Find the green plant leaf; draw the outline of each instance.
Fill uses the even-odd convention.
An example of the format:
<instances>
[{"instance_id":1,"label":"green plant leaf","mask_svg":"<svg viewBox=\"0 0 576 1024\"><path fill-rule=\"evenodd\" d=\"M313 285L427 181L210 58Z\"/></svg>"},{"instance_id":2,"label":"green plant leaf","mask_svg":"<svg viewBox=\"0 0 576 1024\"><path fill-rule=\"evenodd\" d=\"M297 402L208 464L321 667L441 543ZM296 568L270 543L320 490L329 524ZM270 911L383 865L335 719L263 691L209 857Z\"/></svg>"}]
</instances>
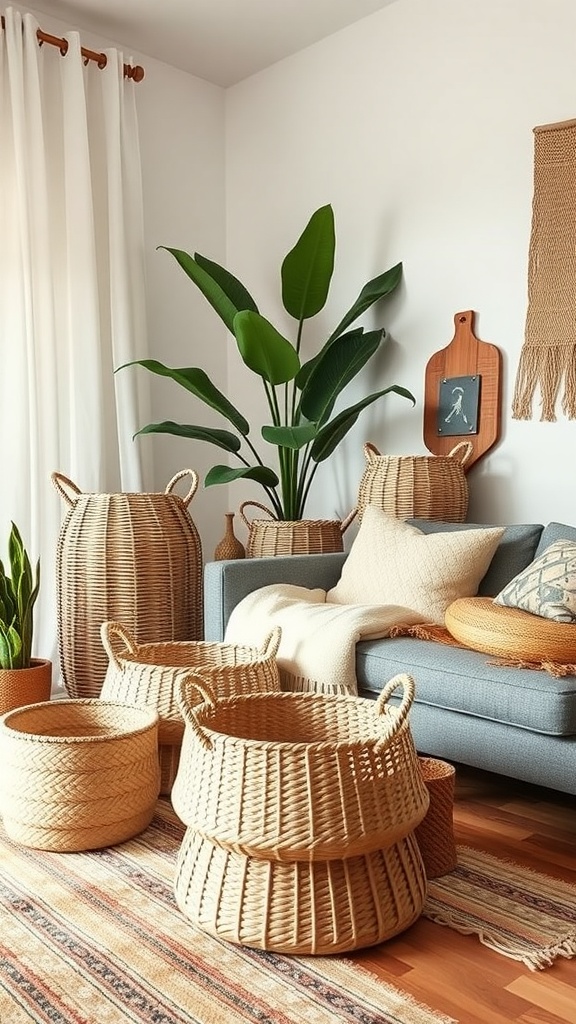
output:
<instances>
[{"instance_id":1,"label":"green plant leaf","mask_svg":"<svg viewBox=\"0 0 576 1024\"><path fill-rule=\"evenodd\" d=\"M20 636L13 625L6 627L4 623L0 623L0 668L10 668L8 669L26 667L22 663L22 644Z\"/></svg>"},{"instance_id":2,"label":"green plant leaf","mask_svg":"<svg viewBox=\"0 0 576 1024\"><path fill-rule=\"evenodd\" d=\"M320 430L311 448L311 458L316 462L321 462L328 458L351 428L356 422L360 413L367 407L382 397L390 393L395 393L415 403L415 398L409 391L395 384L383 390L372 394L348 409L344 410Z\"/></svg>"},{"instance_id":3,"label":"green plant leaf","mask_svg":"<svg viewBox=\"0 0 576 1024\"><path fill-rule=\"evenodd\" d=\"M246 436L251 428L247 420L211 381L207 374L201 368L170 368L155 360L145 359L130 362L118 367L118 371L128 366L139 365L156 374L170 379L193 394L207 405L217 411L233 424L240 433Z\"/></svg>"},{"instance_id":4,"label":"green plant leaf","mask_svg":"<svg viewBox=\"0 0 576 1024\"><path fill-rule=\"evenodd\" d=\"M332 333L326 344L328 345L345 330L352 323L378 300L391 293L398 285L402 276L402 263L399 263L382 274L368 282L363 288L352 306Z\"/></svg>"},{"instance_id":5,"label":"green plant leaf","mask_svg":"<svg viewBox=\"0 0 576 1024\"><path fill-rule=\"evenodd\" d=\"M287 312L299 322L314 316L323 308L326 302L334 267L335 241L334 214L330 204L320 208L313 214L299 239L283 261L281 271L283 305Z\"/></svg>"},{"instance_id":6,"label":"green plant leaf","mask_svg":"<svg viewBox=\"0 0 576 1024\"><path fill-rule=\"evenodd\" d=\"M247 309L258 313L258 308L253 298L243 284L233 275L223 267L198 253L194 253L194 259L198 266L212 277L235 307L239 311Z\"/></svg>"},{"instance_id":7,"label":"green plant leaf","mask_svg":"<svg viewBox=\"0 0 576 1024\"><path fill-rule=\"evenodd\" d=\"M333 340L330 344L326 343L323 347L317 354L302 365L295 382L297 387L301 390L305 388L308 380L311 374L319 362L324 356L333 343ZM364 327L358 327L346 334L345 337L350 338L363 336Z\"/></svg>"},{"instance_id":8,"label":"green plant leaf","mask_svg":"<svg viewBox=\"0 0 576 1024\"><path fill-rule=\"evenodd\" d=\"M234 319L234 331L240 353L245 364L254 372L273 385L282 384L294 379L300 367L300 360L292 344L278 332L272 324L258 313L247 310L238 313Z\"/></svg>"},{"instance_id":9,"label":"green plant leaf","mask_svg":"<svg viewBox=\"0 0 576 1024\"><path fill-rule=\"evenodd\" d=\"M205 478L204 485L206 487L218 484L226 484L241 478L253 480L266 487L274 487L278 485L279 481L278 477L274 471L268 467L264 466L256 466L237 469L222 465L218 465L213 467L207 474Z\"/></svg>"},{"instance_id":10,"label":"green plant leaf","mask_svg":"<svg viewBox=\"0 0 576 1024\"><path fill-rule=\"evenodd\" d=\"M337 398L350 381L358 374L377 350L385 333L383 329L363 333L355 331L339 336L329 348L322 351L307 380L302 392L300 407L303 414L308 419L322 425L329 419Z\"/></svg>"},{"instance_id":11,"label":"green plant leaf","mask_svg":"<svg viewBox=\"0 0 576 1024\"><path fill-rule=\"evenodd\" d=\"M196 285L230 331L233 333L233 319L238 310L220 284L201 266L195 260L191 255L182 250L163 246L158 247L170 252L187 275Z\"/></svg>"},{"instance_id":12,"label":"green plant leaf","mask_svg":"<svg viewBox=\"0 0 576 1024\"><path fill-rule=\"evenodd\" d=\"M268 442L280 447L296 450L300 449L313 440L317 436L318 428L315 423L306 423L298 426L278 426L266 425L262 427L262 437Z\"/></svg>"},{"instance_id":13,"label":"green plant leaf","mask_svg":"<svg viewBox=\"0 0 576 1024\"><path fill-rule=\"evenodd\" d=\"M136 434L148 434L157 433L168 434L211 443L231 453L237 453L241 446L241 440L235 435L228 431L187 424L180 424L170 421L150 424L140 429Z\"/></svg>"}]
</instances>

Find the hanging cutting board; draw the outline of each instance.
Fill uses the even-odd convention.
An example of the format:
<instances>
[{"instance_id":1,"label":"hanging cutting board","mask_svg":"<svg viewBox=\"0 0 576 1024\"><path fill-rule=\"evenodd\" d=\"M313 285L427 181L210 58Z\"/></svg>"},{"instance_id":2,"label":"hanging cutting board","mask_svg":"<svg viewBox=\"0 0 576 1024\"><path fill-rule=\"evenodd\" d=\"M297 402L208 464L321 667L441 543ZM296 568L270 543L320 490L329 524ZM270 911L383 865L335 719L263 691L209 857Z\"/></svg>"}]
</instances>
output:
<instances>
[{"instance_id":1,"label":"hanging cutting board","mask_svg":"<svg viewBox=\"0 0 576 1024\"><path fill-rule=\"evenodd\" d=\"M474 313L470 310L456 313L454 317L455 335L448 345L431 356L426 366L424 401L424 442L429 451L436 455L445 456L466 437L472 444L473 449L465 465L466 471L494 445L500 436L501 402L501 353L495 345L481 341L473 333Z\"/></svg>"}]
</instances>

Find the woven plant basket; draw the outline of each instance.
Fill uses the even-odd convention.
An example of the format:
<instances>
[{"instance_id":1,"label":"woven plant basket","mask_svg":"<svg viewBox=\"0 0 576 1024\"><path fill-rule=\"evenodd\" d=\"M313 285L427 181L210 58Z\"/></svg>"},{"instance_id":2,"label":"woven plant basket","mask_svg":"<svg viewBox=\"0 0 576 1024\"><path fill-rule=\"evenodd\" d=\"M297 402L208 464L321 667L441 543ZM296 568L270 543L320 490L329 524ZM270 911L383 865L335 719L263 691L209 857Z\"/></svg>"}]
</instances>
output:
<instances>
[{"instance_id":1,"label":"woven plant basket","mask_svg":"<svg viewBox=\"0 0 576 1024\"><path fill-rule=\"evenodd\" d=\"M299 520L293 521L277 520L266 506L254 501L246 501L240 506L239 514L248 530L248 539L246 545L246 557L264 557L280 555L325 553L343 551L343 534L356 514L356 509L343 521L333 520ZM249 505L264 512L268 518L249 520L244 511Z\"/></svg>"},{"instance_id":2,"label":"woven plant basket","mask_svg":"<svg viewBox=\"0 0 576 1024\"><path fill-rule=\"evenodd\" d=\"M424 781L429 793L430 801L425 817L416 829L415 834L423 859L427 878L436 878L453 870L457 865L457 851L454 833L453 814L455 783L455 766L441 760L420 756L419 761Z\"/></svg>"},{"instance_id":3,"label":"woven plant basket","mask_svg":"<svg viewBox=\"0 0 576 1024\"><path fill-rule=\"evenodd\" d=\"M108 657L108 666L101 693L102 699L132 704L145 704L155 707L159 716L159 756L161 772L161 794L170 794L176 776L184 731L184 722L177 699L178 684L197 671L218 698L240 693L279 690L280 686L276 657L281 635L279 626L272 630L260 648L222 643L172 641L153 643L139 643L126 627L118 623L108 621L101 625L101 641Z\"/></svg>"},{"instance_id":4,"label":"woven plant basket","mask_svg":"<svg viewBox=\"0 0 576 1024\"><path fill-rule=\"evenodd\" d=\"M468 509L468 487L464 467L473 449L471 442L463 440L446 456L385 456L371 443L364 444L364 453L367 464L360 482L357 503L360 521L367 504L375 504L389 515L399 518L420 518L450 522L465 522Z\"/></svg>"},{"instance_id":5,"label":"woven plant basket","mask_svg":"<svg viewBox=\"0 0 576 1024\"><path fill-rule=\"evenodd\" d=\"M408 928L420 916L425 896L424 868L414 836L410 835L384 850L346 859L304 862L274 861L250 857L218 846L190 828L186 832L177 859L174 892L179 908L195 925L224 940L261 949L292 954L326 954L343 952L379 943Z\"/></svg>"},{"instance_id":6,"label":"woven plant basket","mask_svg":"<svg viewBox=\"0 0 576 1024\"><path fill-rule=\"evenodd\" d=\"M51 474L54 485L69 507L61 527L57 549L57 589L59 649L63 679L68 695L75 698L99 696L107 669L107 658L101 642L100 629L102 622L109 620L122 622L139 638L149 640L197 640L202 638L202 554L199 534L187 510L198 485L198 475L192 470L182 470L169 482L164 493L83 494L70 480L58 473ZM172 491L175 484L185 477L189 477L190 487L184 499Z\"/></svg>"},{"instance_id":7,"label":"woven plant basket","mask_svg":"<svg viewBox=\"0 0 576 1024\"><path fill-rule=\"evenodd\" d=\"M423 818L429 803L407 719L414 695L414 682L408 675L396 676L384 688L377 702L352 696L284 692L252 694L216 701L204 690L204 703L197 704L197 686L185 680L179 687L179 702L186 724L194 737L181 760L173 795L174 810L187 825L220 846L247 855L273 860L308 861L359 856L389 847L412 831ZM388 705L388 699L399 686L404 690L399 708Z\"/></svg>"},{"instance_id":8,"label":"woven plant basket","mask_svg":"<svg viewBox=\"0 0 576 1024\"><path fill-rule=\"evenodd\" d=\"M35 848L64 852L88 850L116 844L134 836L147 827L153 816L159 791L160 778L157 753L158 735L158 715L153 709L88 699L52 701L30 705L10 712L0 719L0 770L2 777L0 808L7 834L16 842Z\"/></svg>"}]
</instances>

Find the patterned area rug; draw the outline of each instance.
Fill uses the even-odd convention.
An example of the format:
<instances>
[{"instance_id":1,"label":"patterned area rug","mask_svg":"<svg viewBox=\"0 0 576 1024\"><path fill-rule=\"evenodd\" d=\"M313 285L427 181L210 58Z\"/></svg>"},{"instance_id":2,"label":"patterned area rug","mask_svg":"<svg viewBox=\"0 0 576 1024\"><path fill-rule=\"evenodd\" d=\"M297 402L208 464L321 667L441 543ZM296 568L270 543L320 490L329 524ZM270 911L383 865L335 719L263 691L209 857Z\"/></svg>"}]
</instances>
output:
<instances>
[{"instance_id":1,"label":"patterned area rug","mask_svg":"<svg viewBox=\"0 0 576 1024\"><path fill-rule=\"evenodd\" d=\"M74 854L43 853L12 844L0 830L0 1023L5 1024L449 1024L447 1020L343 959L283 956L232 946L195 929L176 907L172 889L174 862L184 829L166 800L160 800L154 822L142 835L126 843L105 850Z\"/></svg>"},{"instance_id":2,"label":"patterned area rug","mask_svg":"<svg viewBox=\"0 0 576 1024\"><path fill-rule=\"evenodd\" d=\"M424 916L437 923L451 927L464 934L475 934L484 945L535 970L548 967L559 957L576 957L576 887L484 853L464 847L458 847L458 867L453 871L429 882Z\"/></svg>"}]
</instances>

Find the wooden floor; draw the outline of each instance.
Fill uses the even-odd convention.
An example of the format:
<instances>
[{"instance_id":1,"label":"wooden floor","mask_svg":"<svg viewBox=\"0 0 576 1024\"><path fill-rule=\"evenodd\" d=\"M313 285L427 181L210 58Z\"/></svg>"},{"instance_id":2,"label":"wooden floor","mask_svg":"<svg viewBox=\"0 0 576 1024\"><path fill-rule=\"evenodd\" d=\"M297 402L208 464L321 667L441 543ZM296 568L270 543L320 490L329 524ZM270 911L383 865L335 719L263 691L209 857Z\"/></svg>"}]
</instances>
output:
<instances>
[{"instance_id":1,"label":"wooden floor","mask_svg":"<svg viewBox=\"0 0 576 1024\"><path fill-rule=\"evenodd\" d=\"M465 1024L503 1024L510 1021L525 1024L576 1024L576 958L557 960L552 967L536 972L483 946L476 937L462 935L421 918L415 925L398 937L379 946L354 954L351 959L433 1008ZM454 814L457 843L475 847L576 885L576 798L457 765L456 800Z\"/></svg>"}]
</instances>

